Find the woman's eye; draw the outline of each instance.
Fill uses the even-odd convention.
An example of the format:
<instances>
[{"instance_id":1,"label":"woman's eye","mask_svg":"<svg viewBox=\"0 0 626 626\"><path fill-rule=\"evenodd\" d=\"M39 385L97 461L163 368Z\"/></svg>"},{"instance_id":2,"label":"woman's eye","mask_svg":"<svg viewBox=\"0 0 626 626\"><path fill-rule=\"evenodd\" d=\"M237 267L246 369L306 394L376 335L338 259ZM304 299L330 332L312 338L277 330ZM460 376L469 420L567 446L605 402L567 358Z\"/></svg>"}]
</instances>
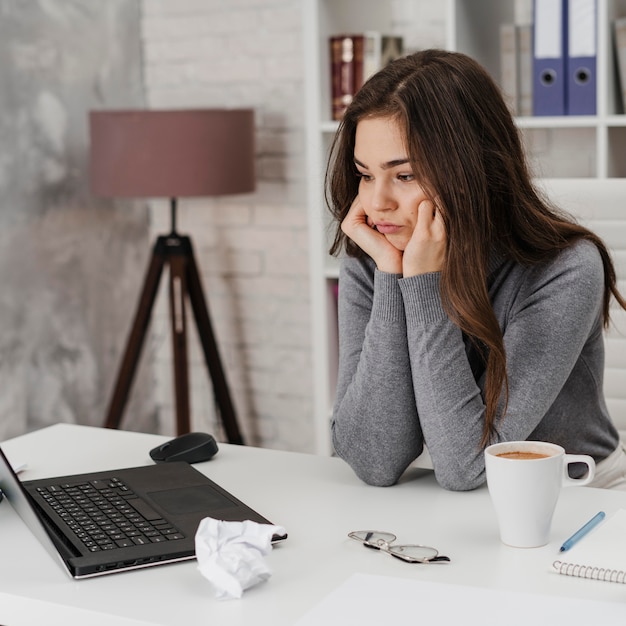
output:
<instances>
[{"instance_id":1,"label":"woman's eye","mask_svg":"<svg viewBox=\"0 0 626 626\"><path fill-rule=\"evenodd\" d=\"M398 175L398 179L403 182L411 182L415 180L414 174L410 173L408 174L400 174Z\"/></svg>"},{"instance_id":2,"label":"woman's eye","mask_svg":"<svg viewBox=\"0 0 626 626\"><path fill-rule=\"evenodd\" d=\"M363 172L357 171L356 173L357 177L363 179L361 180L367 181L371 180L372 177L370 175Z\"/></svg>"}]
</instances>

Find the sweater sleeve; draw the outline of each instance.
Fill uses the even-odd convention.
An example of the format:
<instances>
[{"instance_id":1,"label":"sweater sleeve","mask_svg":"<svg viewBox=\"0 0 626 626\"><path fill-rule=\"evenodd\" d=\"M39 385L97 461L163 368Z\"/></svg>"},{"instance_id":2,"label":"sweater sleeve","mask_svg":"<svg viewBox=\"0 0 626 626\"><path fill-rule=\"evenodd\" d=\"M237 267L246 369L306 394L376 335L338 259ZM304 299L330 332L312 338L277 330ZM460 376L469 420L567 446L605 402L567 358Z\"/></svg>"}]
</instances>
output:
<instances>
[{"instance_id":1,"label":"sweater sleeve","mask_svg":"<svg viewBox=\"0 0 626 626\"><path fill-rule=\"evenodd\" d=\"M347 258L342 263L339 286L339 366L336 403L334 408L332 426L334 447L338 455L348 462L358 476L366 483L382 486L394 484L407 467L422 452L423 442L414 397L407 341L407 329L403 302L398 282L399 276L380 272L363 260Z\"/></svg>"},{"instance_id":2,"label":"sweater sleeve","mask_svg":"<svg viewBox=\"0 0 626 626\"><path fill-rule=\"evenodd\" d=\"M507 278L508 283L502 290L506 297L506 305L496 312L502 326L506 354L509 385L508 407L505 417L497 423L500 440L525 440L531 435L560 393L579 358L584 345L593 329L598 326L604 285L602 264L595 246L583 242L567 250L551 263L520 271ZM445 488L457 490L473 489L485 481L483 451L480 445L484 422L485 408L481 387L475 379L468 360L461 331L450 321L442 307L439 292L439 274L429 274L400 280L406 311L408 340L416 404L422 429L438 482Z\"/></svg>"}]
</instances>

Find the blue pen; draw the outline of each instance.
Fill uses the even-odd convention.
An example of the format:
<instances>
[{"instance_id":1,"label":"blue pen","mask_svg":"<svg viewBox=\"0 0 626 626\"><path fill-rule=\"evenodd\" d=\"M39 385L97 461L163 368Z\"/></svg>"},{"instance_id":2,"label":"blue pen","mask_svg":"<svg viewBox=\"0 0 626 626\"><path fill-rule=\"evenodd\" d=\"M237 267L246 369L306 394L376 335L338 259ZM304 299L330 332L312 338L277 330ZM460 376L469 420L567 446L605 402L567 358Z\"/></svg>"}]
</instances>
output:
<instances>
[{"instance_id":1,"label":"blue pen","mask_svg":"<svg viewBox=\"0 0 626 626\"><path fill-rule=\"evenodd\" d=\"M605 512L600 511L575 533L563 543L560 548L560 552L567 551L594 528L598 524L605 518Z\"/></svg>"}]
</instances>

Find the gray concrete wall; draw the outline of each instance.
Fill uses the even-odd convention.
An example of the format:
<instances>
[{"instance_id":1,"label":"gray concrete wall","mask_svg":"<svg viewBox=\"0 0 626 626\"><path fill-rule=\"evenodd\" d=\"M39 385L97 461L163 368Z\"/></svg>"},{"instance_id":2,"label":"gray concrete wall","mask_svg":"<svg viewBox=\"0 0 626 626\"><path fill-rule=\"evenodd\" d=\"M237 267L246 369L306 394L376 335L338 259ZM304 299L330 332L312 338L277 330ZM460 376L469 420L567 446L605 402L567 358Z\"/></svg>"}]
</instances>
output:
<instances>
[{"instance_id":1,"label":"gray concrete wall","mask_svg":"<svg viewBox=\"0 0 626 626\"><path fill-rule=\"evenodd\" d=\"M92 198L88 182L88 110L140 106L144 105L140 32L141 8L139 0L0 0L0 440L58 421L102 425L106 407L138 297L150 248L148 209L143 203ZM128 409L135 429L152 430L155 422L153 379L147 345Z\"/></svg>"}]
</instances>

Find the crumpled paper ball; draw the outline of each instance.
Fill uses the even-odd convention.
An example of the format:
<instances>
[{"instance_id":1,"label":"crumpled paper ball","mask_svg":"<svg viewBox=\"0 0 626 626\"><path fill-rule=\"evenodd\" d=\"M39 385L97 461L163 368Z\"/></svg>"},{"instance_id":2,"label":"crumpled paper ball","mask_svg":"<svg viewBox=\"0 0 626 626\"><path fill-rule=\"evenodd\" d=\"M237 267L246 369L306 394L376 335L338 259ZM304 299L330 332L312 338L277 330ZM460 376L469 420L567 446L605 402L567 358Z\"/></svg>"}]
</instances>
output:
<instances>
[{"instance_id":1,"label":"crumpled paper ball","mask_svg":"<svg viewBox=\"0 0 626 626\"><path fill-rule=\"evenodd\" d=\"M214 587L216 599L240 598L244 590L269 578L272 574L263 557L271 551L273 534L284 535L287 531L283 527L249 521L239 522L218 520L209 517L202 519L195 536L196 555L200 572Z\"/></svg>"}]
</instances>

